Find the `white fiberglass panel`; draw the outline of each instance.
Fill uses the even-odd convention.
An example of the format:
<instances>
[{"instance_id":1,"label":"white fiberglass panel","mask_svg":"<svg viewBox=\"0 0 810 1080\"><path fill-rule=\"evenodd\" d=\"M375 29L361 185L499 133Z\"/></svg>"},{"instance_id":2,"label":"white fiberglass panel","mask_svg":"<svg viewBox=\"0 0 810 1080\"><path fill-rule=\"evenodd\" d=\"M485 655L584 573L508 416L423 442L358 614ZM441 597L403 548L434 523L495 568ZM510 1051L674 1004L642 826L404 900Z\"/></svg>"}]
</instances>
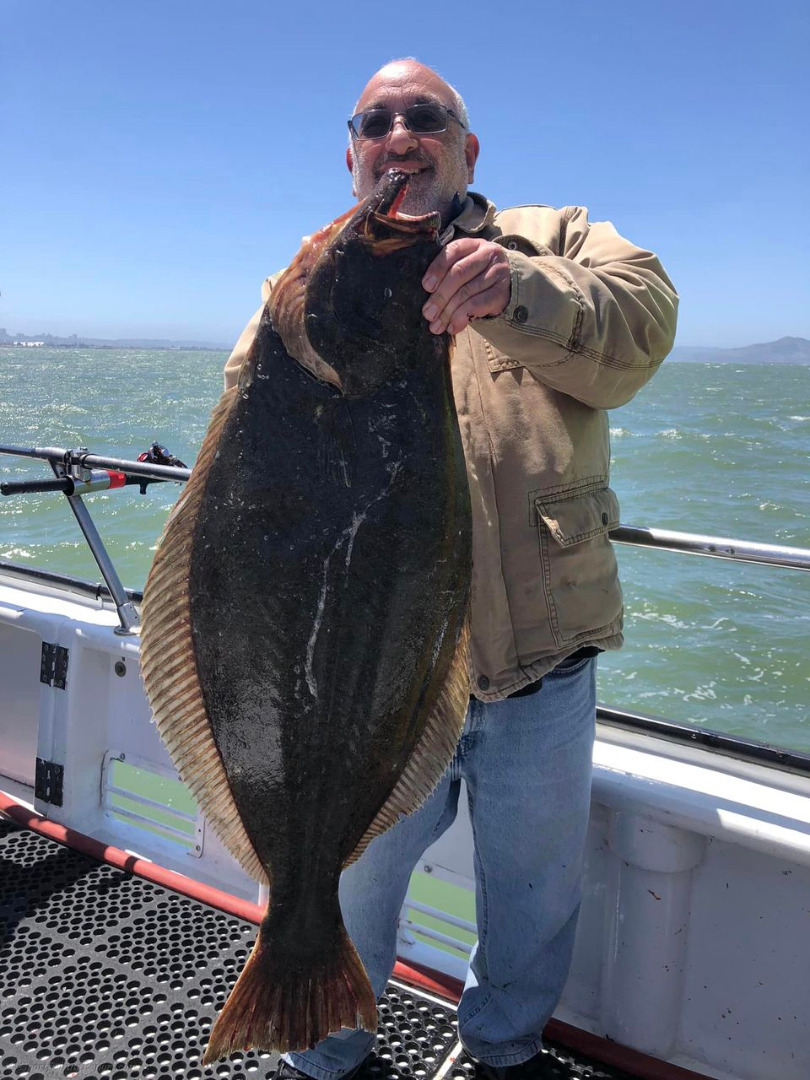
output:
<instances>
[{"instance_id":1,"label":"white fiberglass panel","mask_svg":"<svg viewBox=\"0 0 810 1080\"><path fill-rule=\"evenodd\" d=\"M35 633L10 624L0 623L0 775L34 786L41 685L39 677L43 640Z\"/></svg>"}]
</instances>

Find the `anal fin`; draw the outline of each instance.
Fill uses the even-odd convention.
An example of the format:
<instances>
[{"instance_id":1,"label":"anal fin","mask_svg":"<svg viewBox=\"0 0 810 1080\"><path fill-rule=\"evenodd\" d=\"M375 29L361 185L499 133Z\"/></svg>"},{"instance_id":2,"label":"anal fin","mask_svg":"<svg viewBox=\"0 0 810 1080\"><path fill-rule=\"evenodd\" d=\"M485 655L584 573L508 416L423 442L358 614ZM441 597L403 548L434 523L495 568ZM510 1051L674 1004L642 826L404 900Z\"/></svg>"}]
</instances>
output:
<instances>
[{"instance_id":1,"label":"anal fin","mask_svg":"<svg viewBox=\"0 0 810 1080\"><path fill-rule=\"evenodd\" d=\"M419 808L436 787L453 757L462 731L469 702L469 612L463 622L453 657L446 678L428 718L422 735L412 752L392 792L371 823L344 865L349 866L361 856L372 840L392 827L402 814L410 814Z\"/></svg>"}]
</instances>

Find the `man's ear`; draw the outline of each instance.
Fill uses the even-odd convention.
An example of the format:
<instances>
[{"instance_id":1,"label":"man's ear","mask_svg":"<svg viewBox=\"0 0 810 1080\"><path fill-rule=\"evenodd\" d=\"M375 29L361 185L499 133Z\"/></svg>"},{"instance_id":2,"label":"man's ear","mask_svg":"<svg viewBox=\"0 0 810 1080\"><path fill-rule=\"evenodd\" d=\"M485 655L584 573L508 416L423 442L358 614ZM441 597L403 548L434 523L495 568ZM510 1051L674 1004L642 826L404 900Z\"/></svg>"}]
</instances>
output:
<instances>
[{"instance_id":1,"label":"man's ear","mask_svg":"<svg viewBox=\"0 0 810 1080\"><path fill-rule=\"evenodd\" d=\"M346 150L346 163L349 170L353 176L353 163L351 147L349 145ZM354 183L352 186L352 196L356 198L357 194L355 190Z\"/></svg>"},{"instance_id":2,"label":"man's ear","mask_svg":"<svg viewBox=\"0 0 810 1080\"><path fill-rule=\"evenodd\" d=\"M479 140L475 134L470 133L466 136L465 147L465 155L468 171L468 183L472 183L474 179L474 171L480 148Z\"/></svg>"}]
</instances>

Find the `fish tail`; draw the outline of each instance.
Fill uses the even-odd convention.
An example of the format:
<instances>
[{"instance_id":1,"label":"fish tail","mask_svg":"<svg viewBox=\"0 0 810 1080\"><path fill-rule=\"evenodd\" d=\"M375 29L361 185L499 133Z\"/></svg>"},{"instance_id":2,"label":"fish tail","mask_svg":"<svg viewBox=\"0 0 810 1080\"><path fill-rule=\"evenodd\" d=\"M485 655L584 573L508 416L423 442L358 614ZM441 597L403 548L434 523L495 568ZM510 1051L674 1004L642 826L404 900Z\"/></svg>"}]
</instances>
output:
<instances>
[{"instance_id":1,"label":"fish tail","mask_svg":"<svg viewBox=\"0 0 810 1080\"><path fill-rule=\"evenodd\" d=\"M282 1052L312 1048L328 1035L343 1028L377 1030L377 1007L370 981L353 944L341 922L333 946L303 964L301 958L288 956L276 940L270 946L261 928L253 950L213 1027L202 1064L209 1064L238 1050L261 1049Z\"/></svg>"}]
</instances>

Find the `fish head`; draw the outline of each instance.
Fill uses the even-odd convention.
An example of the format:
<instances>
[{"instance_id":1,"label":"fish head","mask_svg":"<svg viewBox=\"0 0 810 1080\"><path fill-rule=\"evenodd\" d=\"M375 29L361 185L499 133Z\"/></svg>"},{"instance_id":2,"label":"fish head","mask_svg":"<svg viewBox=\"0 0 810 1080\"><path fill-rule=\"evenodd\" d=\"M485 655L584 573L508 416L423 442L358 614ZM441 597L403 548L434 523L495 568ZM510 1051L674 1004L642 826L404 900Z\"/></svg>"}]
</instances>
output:
<instances>
[{"instance_id":1,"label":"fish head","mask_svg":"<svg viewBox=\"0 0 810 1080\"><path fill-rule=\"evenodd\" d=\"M421 311L427 295L421 283L424 272L441 249L438 237L441 220L438 212L412 217L398 212L410 179L409 174L394 168L385 174L373 192L358 206L311 239L305 281L299 270L293 278L294 263L278 286L271 316L288 352L319 377L335 384L346 396L365 396L421 363L435 362L436 342ZM297 285L299 298L294 312L285 291L292 298L292 285Z\"/></svg>"},{"instance_id":2,"label":"fish head","mask_svg":"<svg viewBox=\"0 0 810 1080\"><path fill-rule=\"evenodd\" d=\"M419 216L400 214L399 209L405 198L411 174L399 168L393 167L382 176L374 191L356 209L344 227L342 239L347 242L352 232L368 246L372 254L378 258L395 251L407 249L422 240L429 239L438 245L438 233L441 223L441 214L437 211Z\"/></svg>"}]
</instances>

